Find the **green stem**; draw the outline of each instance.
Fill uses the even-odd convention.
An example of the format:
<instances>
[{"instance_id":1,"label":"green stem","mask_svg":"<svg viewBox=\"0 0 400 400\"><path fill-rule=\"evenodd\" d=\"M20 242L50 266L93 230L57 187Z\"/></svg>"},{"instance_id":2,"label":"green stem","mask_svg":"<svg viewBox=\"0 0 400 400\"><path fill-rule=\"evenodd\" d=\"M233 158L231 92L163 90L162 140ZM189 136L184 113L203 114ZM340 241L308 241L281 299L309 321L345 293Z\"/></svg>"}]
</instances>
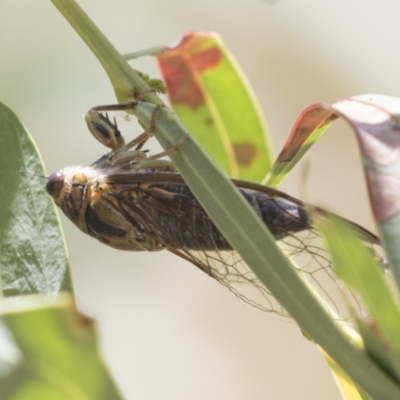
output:
<instances>
[{"instance_id":1,"label":"green stem","mask_svg":"<svg viewBox=\"0 0 400 400\"><path fill-rule=\"evenodd\" d=\"M74 0L51 0L52 2L76 31L98 59L106 72L114 89L117 98L120 103L128 102L134 99L134 94L141 93L150 88L137 72L133 70L127 62L98 28ZM155 94L150 93L145 96L145 100L154 104L164 104Z\"/></svg>"},{"instance_id":2,"label":"green stem","mask_svg":"<svg viewBox=\"0 0 400 400\"><path fill-rule=\"evenodd\" d=\"M129 60L139 58L145 56L158 56L162 54L166 51L167 46L157 46L151 48L139 51L137 51L122 55L122 56L125 60Z\"/></svg>"}]
</instances>

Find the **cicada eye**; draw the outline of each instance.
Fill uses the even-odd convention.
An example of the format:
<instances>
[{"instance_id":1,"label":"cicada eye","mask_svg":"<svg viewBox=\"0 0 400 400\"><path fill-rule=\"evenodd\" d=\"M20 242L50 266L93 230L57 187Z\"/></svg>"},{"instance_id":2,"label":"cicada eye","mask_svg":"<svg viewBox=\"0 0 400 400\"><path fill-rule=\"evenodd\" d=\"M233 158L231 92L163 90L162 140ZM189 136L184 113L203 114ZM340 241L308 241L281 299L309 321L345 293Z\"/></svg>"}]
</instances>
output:
<instances>
[{"instance_id":1,"label":"cicada eye","mask_svg":"<svg viewBox=\"0 0 400 400\"><path fill-rule=\"evenodd\" d=\"M57 197L61 190L64 184L64 176L61 172L57 172L52 174L46 178L46 189L50 196L51 195L54 199Z\"/></svg>"}]
</instances>

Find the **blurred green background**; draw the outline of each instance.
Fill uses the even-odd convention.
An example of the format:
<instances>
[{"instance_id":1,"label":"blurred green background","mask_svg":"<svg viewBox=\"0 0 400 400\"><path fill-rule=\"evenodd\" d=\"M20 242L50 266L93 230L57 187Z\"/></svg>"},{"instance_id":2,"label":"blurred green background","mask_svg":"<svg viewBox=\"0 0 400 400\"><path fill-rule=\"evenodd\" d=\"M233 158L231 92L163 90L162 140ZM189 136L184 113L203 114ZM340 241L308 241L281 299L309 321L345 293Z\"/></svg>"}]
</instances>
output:
<instances>
[{"instance_id":1,"label":"blurred green background","mask_svg":"<svg viewBox=\"0 0 400 400\"><path fill-rule=\"evenodd\" d=\"M98 320L104 354L118 384L128 399L294 399L338 399L339 395L329 371L314 345L304 339L295 324L276 321L252 310L196 268L167 253L144 254L119 252L108 248L86 236L62 216L71 263L78 304L82 311ZM280 150L297 115L308 105L321 101L332 102L355 94L378 93L395 96L400 94L400 53L394 45L400 34L398 19L400 4L393 0L339 0L335 2L230 0L211 1L164 0L116 0L112 2L81 0L80 4L121 53L172 43L184 32L189 30L218 31L249 78L267 116L276 151ZM116 102L111 86L96 59L49 1L2 0L0 7L0 99L16 112L35 138L49 173L68 165L91 163L107 150L90 137L82 116L92 106ZM307 183L308 194L311 200L367 227L373 229L356 143L351 131L341 122L336 122L307 158L311 168ZM280 188L298 197L299 171L298 167ZM149 57L134 62L135 67L155 77L158 73L155 61ZM141 131L135 121L125 122L119 121L125 136L132 137ZM153 143L148 146L153 152L159 148Z\"/></svg>"}]
</instances>

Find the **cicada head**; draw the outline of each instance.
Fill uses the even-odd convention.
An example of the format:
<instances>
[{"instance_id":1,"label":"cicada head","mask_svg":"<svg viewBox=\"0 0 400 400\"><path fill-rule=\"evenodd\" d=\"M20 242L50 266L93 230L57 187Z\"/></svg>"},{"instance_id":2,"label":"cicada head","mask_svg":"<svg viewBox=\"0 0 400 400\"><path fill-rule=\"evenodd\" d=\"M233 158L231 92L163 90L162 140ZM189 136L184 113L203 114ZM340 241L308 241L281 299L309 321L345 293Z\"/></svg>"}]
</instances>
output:
<instances>
[{"instance_id":1,"label":"cicada head","mask_svg":"<svg viewBox=\"0 0 400 400\"><path fill-rule=\"evenodd\" d=\"M57 172L53 173L46 178L46 190L52 197L57 205L61 208L65 215L81 229L85 232L87 232L86 226L83 222L82 217L82 212L86 209L87 201L87 183L92 180L97 173L95 170L89 167L67 167Z\"/></svg>"}]
</instances>

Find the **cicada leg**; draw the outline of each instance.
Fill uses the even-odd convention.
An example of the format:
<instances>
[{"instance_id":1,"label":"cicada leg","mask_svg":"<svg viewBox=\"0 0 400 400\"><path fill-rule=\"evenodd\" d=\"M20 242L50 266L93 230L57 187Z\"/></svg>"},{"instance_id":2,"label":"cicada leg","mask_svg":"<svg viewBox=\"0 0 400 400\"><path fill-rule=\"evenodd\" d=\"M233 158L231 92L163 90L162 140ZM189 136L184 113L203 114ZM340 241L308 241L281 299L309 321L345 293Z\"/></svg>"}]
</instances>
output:
<instances>
[{"instance_id":1,"label":"cicada leg","mask_svg":"<svg viewBox=\"0 0 400 400\"><path fill-rule=\"evenodd\" d=\"M89 130L98 141L107 147L115 151L116 150L125 146L125 141L118 128L115 118L113 124L109 119L107 114L104 115L100 112L94 109L90 109L86 114L85 119Z\"/></svg>"},{"instance_id":2,"label":"cicada leg","mask_svg":"<svg viewBox=\"0 0 400 400\"><path fill-rule=\"evenodd\" d=\"M136 150L140 150L146 142L153 134L155 124L156 114L161 105L156 105L151 116L150 126L140 135L130 142L126 144L118 128L115 118L114 117L114 122L111 122L107 114L103 115L101 111L128 111L134 108L148 92L154 93L154 89L150 89L142 93L141 93L135 101L127 103L97 106L92 108L86 113L85 118L88 128L95 138L102 144L116 152L124 152L134 147Z\"/></svg>"},{"instance_id":3,"label":"cicada leg","mask_svg":"<svg viewBox=\"0 0 400 400\"><path fill-rule=\"evenodd\" d=\"M156 170L160 172L177 172L177 168L175 166L170 160L160 159L160 158L169 154L169 150L164 152L161 152L149 157L144 158L131 163L132 167L136 169L150 168L154 168Z\"/></svg>"},{"instance_id":4,"label":"cicada leg","mask_svg":"<svg viewBox=\"0 0 400 400\"><path fill-rule=\"evenodd\" d=\"M169 149L151 156L142 159L137 161L133 166L136 168L155 168L160 171L169 172L176 172L177 170L176 166L172 162L168 160L161 160L159 159L165 156L169 156L173 152L178 151L181 145L190 135L186 134L180 140L178 144L173 147Z\"/></svg>"},{"instance_id":5,"label":"cicada leg","mask_svg":"<svg viewBox=\"0 0 400 400\"><path fill-rule=\"evenodd\" d=\"M170 172L175 172L176 168L172 162L168 160L160 160L160 158L168 155L170 151L161 152L148 158L145 151L140 150L144 145L153 135L157 113L162 105L156 105L152 113L149 127L142 133L134 139L126 144L120 132L114 118L114 123L111 122L107 114L103 115L100 111L125 111L134 107L138 102L132 102L130 103L98 106L94 107L87 113L85 117L89 130L98 141L104 145L112 149L110 153L96 162L97 165L110 165L112 166L124 164L136 169L145 168L154 168L159 171Z\"/></svg>"},{"instance_id":6,"label":"cicada leg","mask_svg":"<svg viewBox=\"0 0 400 400\"><path fill-rule=\"evenodd\" d=\"M151 115L149 126L141 134L131 141L126 144L118 128L116 121L111 122L107 114L103 115L101 111L128 111L134 108L143 99L146 94L157 92L153 89L149 89L137 96L135 101L127 103L108 105L104 105L93 107L86 115L86 121L89 129L96 139L104 145L112 149L110 153L94 163L93 165L102 166L122 165L129 166L136 169L145 168L153 168L159 171L172 172L177 171L173 163L167 160L159 160L165 156L169 156L171 152L179 150L181 143L187 139L188 134L184 136L178 144L172 148L154 155L147 157L146 152L140 150L154 134L157 113L162 106L159 104L155 105Z\"/></svg>"}]
</instances>

